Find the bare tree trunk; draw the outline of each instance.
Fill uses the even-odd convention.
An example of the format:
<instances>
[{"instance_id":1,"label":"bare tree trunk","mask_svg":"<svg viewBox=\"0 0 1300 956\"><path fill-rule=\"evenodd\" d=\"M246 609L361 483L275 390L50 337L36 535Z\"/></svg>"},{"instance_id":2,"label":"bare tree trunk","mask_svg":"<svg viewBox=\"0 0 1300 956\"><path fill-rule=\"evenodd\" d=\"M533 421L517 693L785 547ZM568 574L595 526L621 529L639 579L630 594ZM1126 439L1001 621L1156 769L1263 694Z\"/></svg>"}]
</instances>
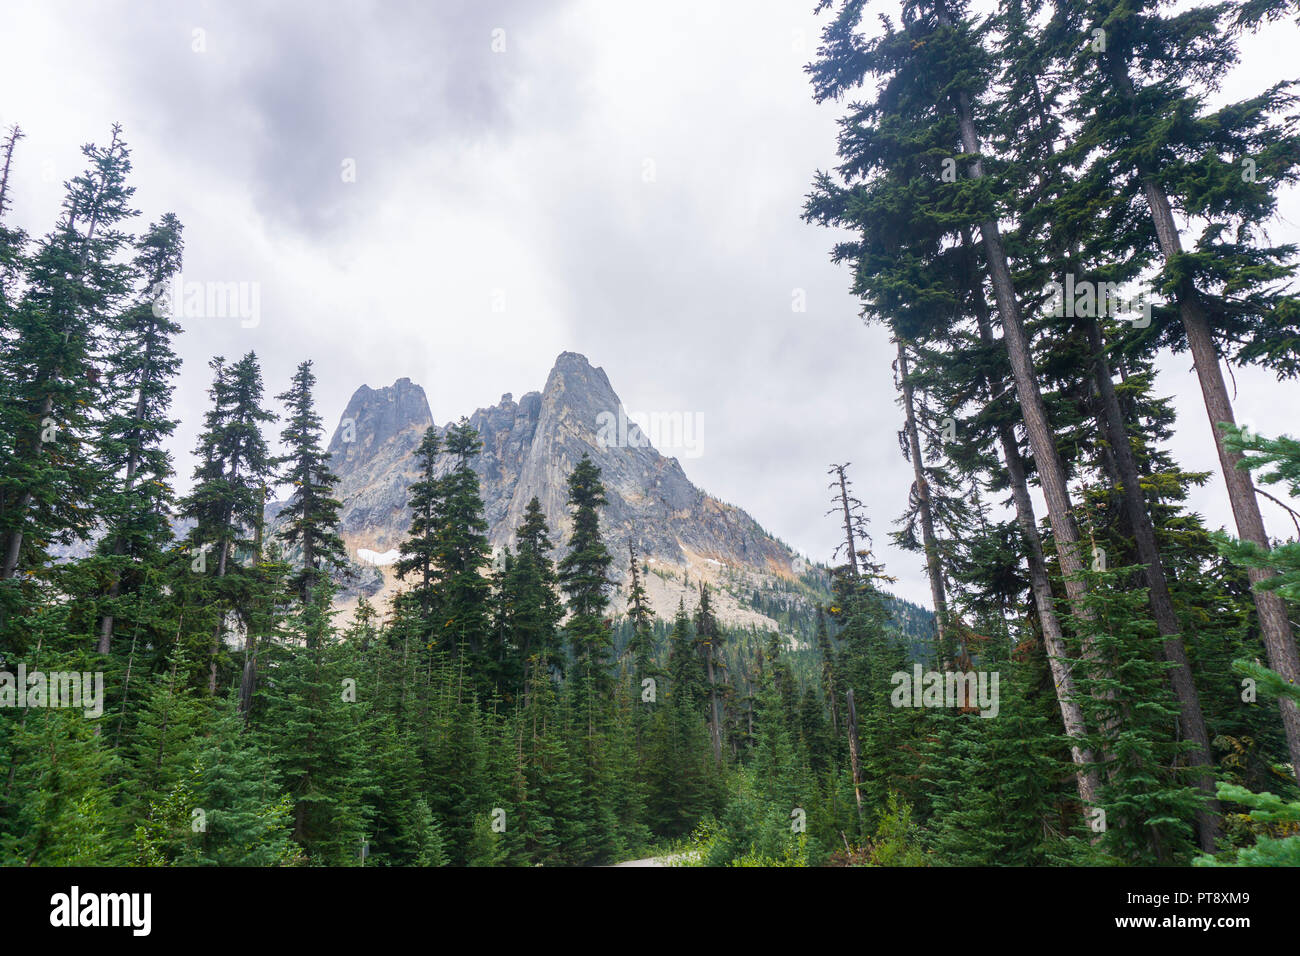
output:
<instances>
[{"instance_id":1,"label":"bare tree trunk","mask_svg":"<svg viewBox=\"0 0 1300 956\"><path fill-rule=\"evenodd\" d=\"M1227 448L1218 424L1236 422L1205 311L1199 296L1190 282L1185 281L1177 291L1177 303L1204 400L1239 537L1267 551L1271 549L1249 472L1238 468L1240 457ZM1268 569L1252 568L1248 571L1269 666L1292 684L1300 684L1300 657L1283 601L1275 592L1259 590L1259 584L1275 576ZM1182 254L1182 245L1167 193L1149 170L1138 168L1160 248L1166 262ZM1279 703L1294 776L1300 781L1300 711L1295 702L1282 697ZM1113 57L1107 64L1116 87L1133 105L1135 90L1124 63Z\"/></svg>"},{"instance_id":2,"label":"bare tree trunk","mask_svg":"<svg viewBox=\"0 0 1300 956\"><path fill-rule=\"evenodd\" d=\"M712 746L716 764L721 765L721 737L718 701L713 662L713 648L711 641L706 644L706 665L707 677L710 688L710 730Z\"/></svg>"},{"instance_id":3,"label":"bare tree trunk","mask_svg":"<svg viewBox=\"0 0 1300 956\"><path fill-rule=\"evenodd\" d=\"M1063 630L1056 612L1042 544L1029 491L1025 466L1021 457L1013 426L1008 422L999 427L999 437L1015 507L1017 523L1028 547L1026 557L1031 589L1039 615L1045 650L1066 734L1071 739L1070 752L1076 771L1077 790L1085 808L1094 804L1100 783L1093 752L1083 741L1088 733L1068 657ZM981 289L975 287L972 291L973 305L982 342L988 346L995 343L988 311ZM996 394L1002 384L1000 379L987 379L990 396Z\"/></svg>"},{"instance_id":4,"label":"bare tree trunk","mask_svg":"<svg viewBox=\"0 0 1300 956\"><path fill-rule=\"evenodd\" d=\"M850 497L847 490L847 481L845 471L847 465L833 465L832 470L836 473L840 491L839 499L842 506L847 549L849 553L849 561L852 575L855 580L859 577L856 548L850 505Z\"/></svg>"},{"instance_id":5,"label":"bare tree trunk","mask_svg":"<svg viewBox=\"0 0 1300 956\"><path fill-rule=\"evenodd\" d=\"M1087 603L1078 531L1074 521L1064 467L1058 454L1034 368L1030 346L997 222L990 218L979 224L989 274L1003 328L1003 337L1023 421L1047 506L1064 586L1071 613L1078 626L1082 656L1098 668L1102 677L1108 679L1110 668L1097 653L1088 632L1096 618ZM980 179L984 176L969 95L960 91L956 110L963 151L975 156L969 168L969 178ZM1118 730L1118 719L1113 717L1103 722L1102 730L1112 734ZM1113 691L1103 690L1093 694L1102 701L1114 700ZM950 23L941 3L937 8L941 23ZM1109 754L1103 753L1103 760L1109 760Z\"/></svg>"},{"instance_id":6,"label":"bare tree trunk","mask_svg":"<svg viewBox=\"0 0 1300 956\"><path fill-rule=\"evenodd\" d=\"M1239 537L1269 551L1270 545L1249 473L1237 467L1241 457L1228 449L1217 423L1235 424L1234 415L1205 314L1191 289L1179 292L1179 308L1206 406ZM1274 591L1259 590L1258 585L1274 576L1273 571L1252 567L1247 573L1251 583L1269 666L1293 684L1300 684L1300 659L1284 603ZM1294 775L1300 780L1300 711L1292 700L1281 698L1280 708ZM1165 222L1164 234L1173 224L1172 214L1159 187L1148 183L1148 196L1153 204L1164 199L1163 215L1156 220Z\"/></svg>"},{"instance_id":7,"label":"bare tree trunk","mask_svg":"<svg viewBox=\"0 0 1300 956\"><path fill-rule=\"evenodd\" d=\"M12 128L3 148L5 157L3 167L0 171L0 217L6 212L9 203L8 196L8 185L12 156L18 140L25 137L20 128L16 123Z\"/></svg>"},{"instance_id":8,"label":"bare tree trunk","mask_svg":"<svg viewBox=\"0 0 1300 956\"><path fill-rule=\"evenodd\" d=\"M909 378L909 371L905 347L902 339L896 339L900 381L904 402L906 434L913 468L926 564L935 615L940 651L942 661L951 652L948 643L948 611L928 485L925 477L914 407L914 390Z\"/></svg>"},{"instance_id":9,"label":"bare tree trunk","mask_svg":"<svg viewBox=\"0 0 1300 956\"><path fill-rule=\"evenodd\" d=\"M851 766L858 815L861 820L862 814L861 774L860 768L859 745L857 727L857 717L854 699L854 692L852 688L846 691L847 709L846 718Z\"/></svg>"},{"instance_id":10,"label":"bare tree trunk","mask_svg":"<svg viewBox=\"0 0 1300 956\"><path fill-rule=\"evenodd\" d=\"M1210 743L1198 694L1188 660L1145 498L1142 494L1137 466L1112 380L1101 331L1096 318L1087 317L1084 322L1094 360L1094 375L1099 391L1105 427L1118 472L1124 501L1148 585L1148 599L1163 645L1164 658L1174 665L1168 674L1179 708L1182 735L1193 742L1195 748L1188 752L1189 762L1199 770L1195 783L1208 799L1197 813L1197 827L1201 849L1212 854L1221 835L1220 813L1213 776Z\"/></svg>"},{"instance_id":11,"label":"bare tree trunk","mask_svg":"<svg viewBox=\"0 0 1300 956\"><path fill-rule=\"evenodd\" d=\"M991 217L979 225L985 256L1003 330L1003 340L1008 356L1021 413L1038 472L1039 480L1047 505L1067 596L1074 616L1083 621L1092 621L1093 615L1084 604L1085 588L1081 576L1083 565L1079 552L1079 540L1066 480L1037 380L1030 349L998 225ZM959 118L963 148L969 154L979 154L979 144L976 137L968 98L962 94ZM976 157L970 168L971 179L983 178L982 161Z\"/></svg>"}]
</instances>

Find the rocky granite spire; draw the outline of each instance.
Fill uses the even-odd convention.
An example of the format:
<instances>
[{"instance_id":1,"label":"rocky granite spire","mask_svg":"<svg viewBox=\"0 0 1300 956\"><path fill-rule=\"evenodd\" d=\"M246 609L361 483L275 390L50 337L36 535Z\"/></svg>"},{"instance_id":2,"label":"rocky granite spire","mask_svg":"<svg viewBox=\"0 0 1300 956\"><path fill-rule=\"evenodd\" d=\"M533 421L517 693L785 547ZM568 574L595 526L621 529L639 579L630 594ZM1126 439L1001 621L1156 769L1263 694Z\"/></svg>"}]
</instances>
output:
<instances>
[{"instance_id":1,"label":"rocky granite spire","mask_svg":"<svg viewBox=\"0 0 1300 956\"><path fill-rule=\"evenodd\" d=\"M757 583L770 577L792 578L793 553L762 530L745 512L710 497L690 483L677 459L662 456L621 410L621 402L604 371L578 353L561 353L541 392L526 393L517 403L508 392L497 405L474 412L468 419L483 438L484 448L476 462L493 548L510 546L529 499L538 497L560 551L571 524L565 503L567 475L586 453L600 466L609 501L601 516L611 553L626 555L629 536L646 562L664 574L651 576L651 598L660 614L671 614L688 580L717 579L726 568ZM354 559L363 548L369 559L398 547L409 525L405 493L415 474L413 452L432 419L423 389L404 378L385 388L360 387L350 401L330 444L334 470L340 475L341 532ZM734 621L766 622L724 598L722 610ZM617 565L612 574L621 581L627 570Z\"/></svg>"},{"instance_id":2,"label":"rocky granite spire","mask_svg":"<svg viewBox=\"0 0 1300 956\"><path fill-rule=\"evenodd\" d=\"M344 505L340 513L340 532L355 559L358 547L383 553L398 546L410 524L405 505L407 489L414 476L414 452L425 430L434 423L424 389L403 377L390 386L374 390L364 384L352 396L329 444L333 470L341 478L335 494Z\"/></svg>"}]
</instances>

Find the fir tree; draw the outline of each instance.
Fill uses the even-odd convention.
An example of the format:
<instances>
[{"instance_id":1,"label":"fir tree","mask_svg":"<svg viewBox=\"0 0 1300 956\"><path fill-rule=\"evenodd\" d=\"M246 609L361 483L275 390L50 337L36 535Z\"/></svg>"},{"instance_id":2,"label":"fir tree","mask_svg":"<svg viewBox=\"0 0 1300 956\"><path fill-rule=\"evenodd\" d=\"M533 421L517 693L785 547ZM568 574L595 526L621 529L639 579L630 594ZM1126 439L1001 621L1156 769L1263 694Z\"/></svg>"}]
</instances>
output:
<instances>
[{"instance_id":1,"label":"fir tree","mask_svg":"<svg viewBox=\"0 0 1300 956\"><path fill-rule=\"evenodd\" d=\"M100 428L100 455L107 477L101 485L97 506L105 529L97 550L110 562L107 572L109 579L99 625L97 649L102 655L110 652L116 621L130 608L137 610L146 601L156 601L161 594L139 592L161 561L161 552L171 542L172 460L164 445L178 424L169 414L175 376L180 364L170 342L182 330L167 313L160 293L182 263L181 225L174 215L167 214L138 242L134 270L145 290L113 323L112 348L107 364L107 386L112 390L107 417Z\"/></svg>"},{"instance_id":2,"label":"fir tree","mask_svg":"<svg viewBox=\"0 0 1300 956\"><path fill-rule=\"evenodd\" d=\"M482 448L482 440L466 419L450 427L445 439L444 451L453 456L452 468L442 480L436 516L438 523L435 557L439 593L440 641L445 649L466 656L467 671L486 697L494 683L492 657L487 646L490 633L488 614L489 581L484 573L490 563L491 549L486 536L487 524L477 475L472 468L472 462Z\"/></svg>"},{"instance_id":3,"label":"fir tree","mask_svg":"<svg viewBox=\"0 0 1300 956\"><path fill-rule=\"evenodd\" d=\"M15 609L22 583L13 579L20 569L42 573L48 562L48 545L87 539L93 523L95 494L105 476L92 449L95 438L95 413L105 395L99 357L108 325L130 290L129 265L117 260L131 240L120 228L136 213L129 206L134 189L125 183L131 168L128 150L116 125L107 147L83 146L89 169L67 183L61 219L24 264L21 299L5 309L5 335L0 340L0 371L4 401L0 405L0 435L4 450L0 458L0 640L23 646L22 635L6 632L7 616Z\"/></svg>"},{"instance_id":4,"label":"fir tree","mask_svg":"<svg viewBox=\"0 0 1300 956\"><path fill-rule=\"evenodd\" d=\"M549 529L537 498L533 497L526 506L523 521L516 532L516 548L512 562L505 574L502 587L508 596L511 608L509 630L514 659L510 666L512 688L522 689L534 662L539 662L551 673L562 673L564 664L559 634L559 623L563 616L563 607L556 591L558 581L554 563L548 553L554 548L549 538Z\"/></svg>"},{"instance_id":5,"label":"fir tree","mask_svg":"<svg viewBox=\"0 0 1300 956\"><path fill-rule=\"evenodd\" d=\"M332 573L343 570L347 564L344 545L337 532L339 501L331 495L339 479L330 468L328 455L321 444L323 429L314 405L313 392L316 380L309 360L298 365L289 389L276 397L287 406L286 425L280 437L288 451L281 460L284 467L279 479L293 489L283 511L284 525L279 535L288 545L297 547L302 566L289 577L289 584L302 605L308 604L316 587Z\"/></svg>"},{"instance_id":6,"label":"fir tree","mask_svg":"<svg viewBox=\"0 0 1300 956\"><path fill-rule=\"evenodd\" d=\"M282 645L268 667L268 685L253 727L275 758L277 774L292 801L292 835L312 865L355 865L361 862L369 815L362 743L363 710L357 701L358 678L349 647L331 641L331 589L315 590L312 602L300 609L294 624L294 643Z\"/></svg>"},{"instance_id":7,"label":"fir tree","mask_svg":"<svg viewBox=\"0 0 1300 956\"><path fill-rule=\"evenodd\" d=\"M636 674L652 677L653 646L652 615L635 546L629 537L629 589L627 605L632 632L626 650L632 657Z\"/></svg>"},{"instance_id":8,"label":"fir tree","mask_svg":"<svg viewBox=\"0 0 1300 956\"><path fill-rule=\"evenodd\" d=\"M419 610L421 628L427 636L431 631L436 605L435 581L437 552L437 511L441 493L437 470L440 441L435 429L431 426L425 432L415 454L420 477L408 490L408 506L412 514L410 530L401 547L401 556L394 566L398 578L404 580L414 575L418 576L415 585L404 593L403 600L414 604Z\"/></svg>"},{"instance_id":9,"label":"fir tree","mask_svg":"<svg viewBox=\"0 0 1300 956\"><path fill-rule=\"evenodd\" d=\"M195 468L193 489L181 502L180 515L196 523L188 539L193 559L192 567L205 576L214 604L227 614L248 606L255 577L238 563L241 551L248 554L261 527L268 484L275 469L261 427L276 416L262 408L262 377L256 354L251 352L231 366L220 356L209 363L215 374L209 394L212 402L195 452L200 461ZM224 638L224 621L214 629L209 654L209 692L215 696Z\"/></svg>"},{"instance_id":10,"label":"fir tree","mask_svg":"<svg viewBox=\"0 0 1300 956\"><path fill-rule=\"evenodd\" d=\"M566 629L571 651L584 680L593 681L600 687L608 686L606 668L612 643L609 623L605 618L610 584L607 575L612 559L600 535L598 508L606 504L605 491L600 481L600 469L585 455L568 477L568 503L572 510L573 524L568 553L558 564L559 579L567 597L570 616Z\"/></svg>"}]
</instances>

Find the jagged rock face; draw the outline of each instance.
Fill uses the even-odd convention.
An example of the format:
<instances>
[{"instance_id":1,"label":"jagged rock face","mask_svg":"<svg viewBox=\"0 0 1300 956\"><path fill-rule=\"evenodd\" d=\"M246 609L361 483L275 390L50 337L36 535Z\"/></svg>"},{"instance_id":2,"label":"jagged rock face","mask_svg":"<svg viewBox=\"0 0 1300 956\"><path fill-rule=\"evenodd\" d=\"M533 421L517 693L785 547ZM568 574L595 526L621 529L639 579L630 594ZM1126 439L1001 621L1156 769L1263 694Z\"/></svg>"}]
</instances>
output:
<instances>
[{"instance_id":1,"label":"jagged rock face","mask_svg":"<svg viewBox=\"0 0 1300 956\"><path fill-rule=\"evenodd\" d=\"M498 405L476 411L468 420L483 439L483 451L475 462L493 549L511 546L529 500L536 495L547 518L559 556L572 524L567 508L567 477L585 453L600 467L609 503L600 516L607 543L615 558L610 576L622 582L626 574L629 538L651 566L691 569L693 577L713 577L712 569L730 568L766 576L792 577L792 554L743 511L715 500L692 485L675 458L665 458L630 424L626 442L612 441L621 404L605 373L577 353L561 353L542 391L525 394L517 403L506 393ZM415 450L425 430L433 424L427 400L421 387L404 378L385 388L360 387L351 399L330 444L334 471L340 476L341 532L355 560L359 549L382 554L400 546L411 521L406 507L407 489L416 476ZM660 613L670 613L677 599L667 592L654 601ZM450 456L442 456L439 470L450 468ZM436 427L444 435L449 424Z\"/></svg>"},{"instance_id":2,"label":"jagged rock face","mask_svg":"<svg viewBox=\"0 0 1300 956\"><path fill-rule=\"evenodd\" d=\"M406 506L407 489L416 476L415 452L426 429L434 423L423 388L404 377L391 386L375 390L363 385L353 394L329 445L332 466L341 479L337 494L344 503L339 529L355 559L360 548L384 553L399 546L410 524Z\"/></svg>"}]
</instances>

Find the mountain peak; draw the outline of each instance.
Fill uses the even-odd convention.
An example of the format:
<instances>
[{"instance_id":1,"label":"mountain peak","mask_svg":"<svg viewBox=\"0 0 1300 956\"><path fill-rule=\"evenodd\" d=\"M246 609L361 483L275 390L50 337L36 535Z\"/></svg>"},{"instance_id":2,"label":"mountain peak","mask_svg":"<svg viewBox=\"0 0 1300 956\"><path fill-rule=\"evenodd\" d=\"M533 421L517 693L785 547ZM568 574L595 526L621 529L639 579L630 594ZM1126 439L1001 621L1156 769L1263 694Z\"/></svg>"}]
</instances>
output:
<instances>
[{"instance_id":1,"label":"mountain peak","mask_svg":"<svg viewBox=\"0 0 1300 956\"><path fill-rule=\"evenodd\" d=\"M611 435L609 421L619 421L621 402L604 371L579 353L566 351L559 354L542 391L525 393L517 402L506 392L498 405L476 410L469 418L484 444L472 467L478 473L490 540L495 550L511 546L530 499L537 497L561 551L573 523L567 500L567 477L585 454L599 466L608 501L601 514L601 528L611 553L617 556L611 577L623 580L629 541L657 573L647 577L653 601L666 615L701 578L718 581L724 567L735 580L762 582L793 575L790 551L766 534L747 513L712 499L690 482L676 459L664 457L631 427ZM363 386L354 393L330 445L342 507L340 529L351 554L382 555L401 545L410 524L406 493L418 474L414 454L424 430L434 423L423 390L405 377L382 389ZM766 622L762 615L727 598L726 618L749 623ZM385 574L390 590L396 584Z\"/></svg>"},{"instance_id":2,"label":"mountain peak","mask_svg":"<svg viewBox=\"0 0 1300 956\"><path fill-rule=\"evenodd\" d=\"M584 355L566 351L559 355L549 375L542 393L544 406L556 409L562 407L569 409L585 420L590 428L596 428L596 416L605 411L616 412L620 402L603 368L592 366Z\"/></svg>"},{"instance_id":3,"label":"mountain peak","mask_svg":"<svg viewBox=\"0 0 1300 956\"><path fill-rule=\"evenodd\" d=\"M337 469L340 462L372 457L378 448L409 432L416 431L421 434L434 422L423 387L404 377L396 380L393 385L378 388L362 385L352 395L330 442L328 450L335 460Z\"/></svg>"},{"instance_id":4,"label":"mountain peak","mask_svg":"<svg viewBox=\"0 0 1300 956\"><path fill-rule=\"evenodd\" d=\"M553 368L591 368L590 363L586 356L580 353L565 351L559 354L554 364Z\"/></svg>"}]
</instances>

